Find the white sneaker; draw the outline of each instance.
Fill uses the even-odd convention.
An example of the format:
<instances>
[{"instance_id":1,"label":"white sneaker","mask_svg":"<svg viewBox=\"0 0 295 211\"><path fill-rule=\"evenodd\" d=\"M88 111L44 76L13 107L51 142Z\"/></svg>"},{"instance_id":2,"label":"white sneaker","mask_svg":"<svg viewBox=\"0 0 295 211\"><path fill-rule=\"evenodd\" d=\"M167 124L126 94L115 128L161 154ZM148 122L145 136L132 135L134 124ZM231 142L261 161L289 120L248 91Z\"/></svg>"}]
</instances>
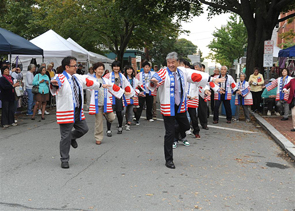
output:
<instances>
[{"instance_id":1,"label":"white sneaker","mask_svg":"<svg viewBox=\"0 0 295 211\"><path fill-rule=\"evenodd\" d=\"M192 134L190 130L188 130L184 133L186 133L186 135L191 135Z\"/></svg>"},{"instance_id":2,"label":"white sneaker","mask_svg":"<svg viewBox=\"0 0 295 211\"><path fill-rule=\"evenodd\" d=\"M42 113L40 108L38 111L38 115L41 115Z\"/></svg>"},{"instance_id":3,"label":"white sneaker","mask_svg":"<svg viewBox=\"0 0 295 211\"><path fill-rule=\"evenodd\" d=\"M173 145L173 149L176 149L177 147L178 142L174 142Z\"/></svg>"},{"instance_id":4,"label":"white sneaker","mask_svg":"<svg viewBox=\"0 0 295 211\"><path fill-rule=\"evenodd\" d=\"M153 119L149 119L149 122L154 122L154 120Z\"/></svg>"},{"instance_id":5,"label":"white sneaker","mask_svg":"<svg viewBox=\"0 0 295 211\"><path fill-rule=\"evenodd\" d=\"M130 131L130 125L126 125L125 128L126 126L126 131Z\"/></svg>"},{"instance_id":6,"label":"white sneaker","mask_svg":"<svg viewBox=\"0 0 295 211\"><path fill-rule=\"evenodd\" d=\"M267 112L267 116L271 116L271 111L269 109Z\"/></svg>"},{"instance_id":7,"label":"white sneaker","mask_svg":"<svg viewBox=\"0 0 295 211\"><path fill-rule=\"evenodd\" d=\"M137 120L136 125L139 126L140 124L139 120L138 122Z\"/></svg>"},{"instance_id":8,"label":"white sneaker","mask_svg":"<svg viewBox=\"0 0 295 211\"><path fill-rule=\"evenodd\" d=\"M280 116L280 113L279 112L275 112L276 116Z\"/></svg>"},{"instance_id":9,"label":"white sneaker","mask_svg":"<svg viewBox=\"0 0 295 211\"><path fill-rule=\"evenodd\" d=\"M17 123L13 123L10 125L14 126L17 126Z\"/></svg>"},{"instance_id":10,"label":"white sneaker","mask_svg":"<svg viewBox=\"0 0 295 211\"><path fill-rule=\"evenodd\" d=\"M45 115L49 115L50 113L45 110L44 114L45 112Z\"/></svg>"}]
</instances>

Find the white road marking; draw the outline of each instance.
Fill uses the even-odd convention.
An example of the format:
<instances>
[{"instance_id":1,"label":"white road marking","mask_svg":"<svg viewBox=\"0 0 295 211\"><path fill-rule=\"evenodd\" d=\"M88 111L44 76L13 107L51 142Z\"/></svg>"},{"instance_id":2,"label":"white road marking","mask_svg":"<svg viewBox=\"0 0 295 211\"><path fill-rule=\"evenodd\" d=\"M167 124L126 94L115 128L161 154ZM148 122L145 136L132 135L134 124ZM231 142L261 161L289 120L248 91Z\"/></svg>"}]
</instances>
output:
<instances>
[{"instance_id":1,"label":"white road marking","mask_svg":"<svg viewBox=\"0 0 295 211\"><path fill-rule=\"evenodd\" d=\"M249 131L247 130L243 130L232 128L230 128L218 126L212 125L208 125L208 127L213 128L224 130L234 131L237 132L247 133L254 134L258 132ZM157 121L163 121L163 119L157 118L156 122ZM145 119L147 118L142 116L141 119Z\"/></svg>"}]
</instances>

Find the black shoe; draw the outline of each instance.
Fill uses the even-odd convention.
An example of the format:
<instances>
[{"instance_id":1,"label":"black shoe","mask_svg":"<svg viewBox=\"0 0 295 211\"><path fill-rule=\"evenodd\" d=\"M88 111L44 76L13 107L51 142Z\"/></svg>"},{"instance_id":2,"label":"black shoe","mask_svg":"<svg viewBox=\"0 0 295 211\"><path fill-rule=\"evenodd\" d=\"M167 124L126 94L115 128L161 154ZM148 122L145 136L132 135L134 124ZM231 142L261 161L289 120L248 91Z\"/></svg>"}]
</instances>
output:
<instances>
[{"instance_id":1,"label":"black shoe","mask_svg":"<svg viewBox=\"0 0 295 211\"><path fill-rule=\"evenodd\" d=\"M281 121L287 121L289 119L287 118L282 118Z\"/></svg>"},{"instance_id":2,"label":"black shoe","mask_svg":"<svg viewBox=\"0 0 295 211\"><path fill-rule=\"evenodd\" d=\"M166 167L173 169L175 169L175 165L174 165L173 161L167 161L165 165L166 165Z\"/></svg>"},{"instance_id":3,"label":"black shoe","mask_svg":"<svg viewBox=\"0 0 295 211\"><path fill-rule=\"evenodd\" d=\"M61 164L61 168L63 168L68 169L69 167L69 163L67 162L62 162Z\"/></svg>"},{"instance_id":4,"label":"black shoe","mask_svg":"<svg viewBox=\"0 0 295 211\"><path fill-rule=\"evenodd\" d=\"M295 128L294 128L290 130L293 132L295 132Z\"/></svg>"},{"instance_id":5,"label":"black shoe","mask_svg":"<svg viewBox=\"0 0 295 211\"><path fill-rule=\"evenodd\" d=\"M75 139L72 139L71 141L71 145L73 148L77 148L78 146L78 145Z\"/></svg>"}]
</instances>

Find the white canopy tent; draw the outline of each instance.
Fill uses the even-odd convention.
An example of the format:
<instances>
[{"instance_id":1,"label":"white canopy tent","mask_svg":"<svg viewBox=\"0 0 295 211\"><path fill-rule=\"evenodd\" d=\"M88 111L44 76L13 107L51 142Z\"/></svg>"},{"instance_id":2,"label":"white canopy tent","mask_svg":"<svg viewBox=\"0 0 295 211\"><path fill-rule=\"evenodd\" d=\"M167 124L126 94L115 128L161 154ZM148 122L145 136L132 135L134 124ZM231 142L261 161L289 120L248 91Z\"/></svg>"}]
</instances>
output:
<instances>
[{"instance_id":1,"label":"white canopy tent","mask_svg":"<svg viewBox=\"0 0 295 211\"><path fill-rule=\"evenodd\" d=\"M76 57L78 61L82 62L86 62L88 58L88 56L87 52L83 51L62 37L52 30L49 30L41 35L29 41L31 42L37 46L43 49L44 53L44 62L48 64L48 63L53 62L55 63L55 67L60 66L61 64L62 59L67 56L72 56ZM12 55L12 61L15 60L16 56L19 56L19 63L23 63L23 70L26 71L29 64L32 58L36 58L38 64L42 63L42 56L32 55Z\"/></svg>"}]
</instances>

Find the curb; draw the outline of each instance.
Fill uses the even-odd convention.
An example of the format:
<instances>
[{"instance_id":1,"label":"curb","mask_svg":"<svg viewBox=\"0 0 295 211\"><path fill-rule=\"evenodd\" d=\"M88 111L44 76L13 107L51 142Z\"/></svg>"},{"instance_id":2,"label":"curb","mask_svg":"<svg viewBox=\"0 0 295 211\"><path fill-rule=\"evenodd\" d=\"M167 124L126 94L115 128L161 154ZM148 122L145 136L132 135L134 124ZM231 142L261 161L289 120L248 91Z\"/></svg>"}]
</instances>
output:
<instances>
[{"instance_id":1,"label":"curb","mask_svg":"<svg viewBox=\"0 0 295 211\"><path fill-rule=\"evenodd\" d=\"M261 127L268 132L268 133L281 148L288 153L289 156L294 160L295 160L295 145L291 142L277 130L262 117L259 115L255 113L251 112L251 113L255 118Z\"/></svg>"}]
</instances>

